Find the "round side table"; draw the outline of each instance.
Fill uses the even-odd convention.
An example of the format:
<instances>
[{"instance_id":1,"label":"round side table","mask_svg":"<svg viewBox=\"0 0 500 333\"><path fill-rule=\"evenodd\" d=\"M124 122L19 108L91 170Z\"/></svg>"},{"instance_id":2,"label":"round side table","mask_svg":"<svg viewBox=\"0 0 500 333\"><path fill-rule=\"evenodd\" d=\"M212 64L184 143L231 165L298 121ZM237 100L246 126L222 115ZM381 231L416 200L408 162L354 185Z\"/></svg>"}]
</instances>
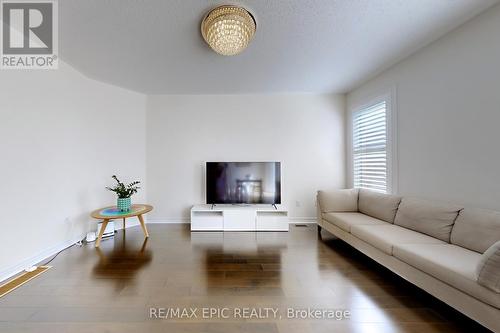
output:
<instances>
[{"instance_id":1,"label":"round side table","mask_svg":"<svg viewBox=\"0 0 500 333\"><path fill-rule=\"evenodd\" d=\"M99 247L101 242L102 236L107 225L110 220L119 219L123 219L123 226L125 229L125 219L132 217L137 217L139 221L146 238L150 237L148 232L142 215L149 212L154 208L150 205L144 204L133 204L130 211L124 212L120 211L116 206L111 206L103 208L96 210L91 213L91 217L103 220L102 226L96 241L95 247Z\"/></svg>"}]
</instances>

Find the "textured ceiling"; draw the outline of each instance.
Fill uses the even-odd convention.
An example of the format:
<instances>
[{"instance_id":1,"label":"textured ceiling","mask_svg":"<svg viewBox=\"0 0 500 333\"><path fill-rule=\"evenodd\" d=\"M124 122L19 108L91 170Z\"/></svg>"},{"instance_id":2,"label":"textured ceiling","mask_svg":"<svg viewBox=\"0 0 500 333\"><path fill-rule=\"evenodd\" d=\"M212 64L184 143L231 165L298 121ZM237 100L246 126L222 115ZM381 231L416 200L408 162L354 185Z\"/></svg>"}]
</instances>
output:
<instances>
[{"instance_id":1,"label":"textured ceiling","mask_svg":"<svg viewBox=\"0 0 500 333\"><path fill-rule=\"evenodd\" d=\"M436 39L497 2L497 0L258 0L235 1L168 0L59 0L60 57L91 78L148 94L227 94L305 92L345 92L426 44ZM229 3L242 5L253 13L258 25L257 33L249 48L239 55L231 57L223 57L210 50L201 37L200 28L201 19L208 10L218 5Z\"/></svg>"}]
</instances>

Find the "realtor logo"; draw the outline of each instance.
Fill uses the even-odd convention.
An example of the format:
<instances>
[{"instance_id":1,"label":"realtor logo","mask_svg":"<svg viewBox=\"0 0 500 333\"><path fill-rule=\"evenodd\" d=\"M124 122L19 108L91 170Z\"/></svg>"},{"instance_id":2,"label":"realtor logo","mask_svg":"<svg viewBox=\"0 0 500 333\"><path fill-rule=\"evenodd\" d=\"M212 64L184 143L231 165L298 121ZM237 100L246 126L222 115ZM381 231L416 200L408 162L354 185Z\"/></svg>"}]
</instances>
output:
<instances>
[{"instance_id":1,"label":"realtor logo","mask_svg":"<svg viewBox=\"0 0 500 333\"><path fill-rule=\"evenodd\" d=\"M5 69L57 69L58 63L57 8L57 4L56 0L37 1L1 0L1 17L2 21L1 42L1 63L0 68Z\"/></svg>"}]
</instances>

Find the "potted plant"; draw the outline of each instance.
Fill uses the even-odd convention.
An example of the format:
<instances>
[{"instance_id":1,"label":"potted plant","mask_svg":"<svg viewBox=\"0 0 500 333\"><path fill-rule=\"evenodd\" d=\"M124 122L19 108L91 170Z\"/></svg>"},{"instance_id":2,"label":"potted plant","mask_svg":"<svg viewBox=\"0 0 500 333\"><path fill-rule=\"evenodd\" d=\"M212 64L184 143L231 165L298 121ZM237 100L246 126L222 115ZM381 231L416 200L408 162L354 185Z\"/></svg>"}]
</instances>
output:
<instances>
[{"instance_id":1,"label":"potted plant","mask_svg":"<svg viewBox=\"0 0 500 333\"><path fill-rule=\"evenodd\" d=\"M115 174L111 177L116 181L116 185L112 187L106 187L106 189L116 193L118 197L117 202L117 206L120 211L125 212L130 211L131 207L131 196L137 192L141 188L137 186L141 181L135 181L127 185L126 185L119 180Z\"/></svg>"}]
</instances>

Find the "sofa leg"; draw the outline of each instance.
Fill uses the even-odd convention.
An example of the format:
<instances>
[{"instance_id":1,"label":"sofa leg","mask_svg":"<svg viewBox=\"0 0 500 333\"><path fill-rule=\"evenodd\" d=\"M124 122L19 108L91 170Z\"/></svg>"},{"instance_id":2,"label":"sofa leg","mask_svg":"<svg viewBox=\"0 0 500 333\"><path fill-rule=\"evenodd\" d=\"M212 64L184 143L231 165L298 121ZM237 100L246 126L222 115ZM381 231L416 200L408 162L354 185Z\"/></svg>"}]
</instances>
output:
<instances>
[{"instance_id":1,"label":"sofa leg","mask_svg":"<svg viewBox=\"0 0 500 333\"><path fill-rule=\"evenodd\" d=\"M322 228L320 225L317 225L317 229L318 237L321 238L321 234Z\"/></svg>"}]
</instances>

